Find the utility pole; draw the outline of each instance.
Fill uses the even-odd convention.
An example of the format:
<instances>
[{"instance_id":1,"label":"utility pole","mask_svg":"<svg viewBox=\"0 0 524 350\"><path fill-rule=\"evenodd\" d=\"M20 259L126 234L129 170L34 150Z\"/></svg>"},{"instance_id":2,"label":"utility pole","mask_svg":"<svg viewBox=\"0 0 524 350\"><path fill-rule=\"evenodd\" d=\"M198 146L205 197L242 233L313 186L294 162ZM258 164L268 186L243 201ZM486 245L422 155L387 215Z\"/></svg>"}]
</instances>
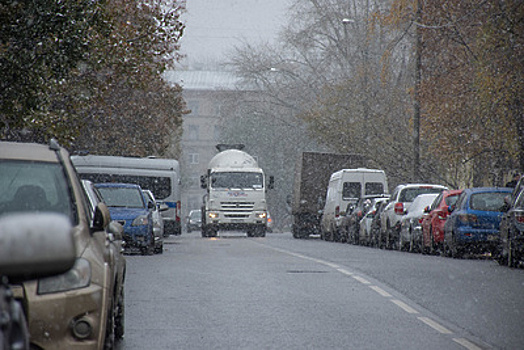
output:
<instances>
[{"instance_id":1,"label":"utility pole","mask_svg":"<svg viewBox=\"0 0 524 350\"><path fill-rule=\"evenodd\" d=\"M413 145L414 149L413 174L413 181L421 181L420 162L420 92L419 92L421 81L421 39L419 22L421 22L421 0L416 1L415 32L415 73L414 96L414 114Z\"/></svg>"}]
</instances>

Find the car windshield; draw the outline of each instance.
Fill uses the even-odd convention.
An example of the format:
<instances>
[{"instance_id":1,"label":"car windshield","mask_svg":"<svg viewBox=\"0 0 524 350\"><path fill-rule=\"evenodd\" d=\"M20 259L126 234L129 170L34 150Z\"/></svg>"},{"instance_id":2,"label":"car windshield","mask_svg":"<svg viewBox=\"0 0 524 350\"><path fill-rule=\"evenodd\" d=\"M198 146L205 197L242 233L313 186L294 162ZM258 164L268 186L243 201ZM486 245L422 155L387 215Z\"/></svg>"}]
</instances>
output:
<instances>
[{"instance_id":1,"label":"car windshield","mask_svg":"<svg viewBox=\"0 0 524 350\"><path fill-rule=\"evenodd\" d=\"M244 189L248 188L259 189L263 188L263 177L261 173L251 172L216 172L211 174L211 188L221 189L240 188Z\"/></svg>"},{"instance_id":2,"label":"car windshield","mask_svg":"<svg viewBox=\"0 0 524 350\"><path fill-rule=\"evenodd\" d=\"M110 207L118 207L141 208L145 208L145 204L142 196L139 189L132 187L104 187L100 186L102 187L97 187L105 203Z\"/></svg>"},{"instance_id":3,"label":"car windshield","mask_svg":"<svg viewBox=\"0 0 524 350\"><path fill-rule=\"evenodd\" d=\"M31 212L35 211L46 212L54 212L64 214L74 220L73 207L67 180L60 164L52 163L2 160L0 164L0 214L15 212Z\"/></svg>"},{"instance_id":4,"label":"car windshield","mask_svg":"<svg viewBox=\"0 0 524 350\"><path fill-rule=\"evenodd\" d=\"M470 208L474 210L485 211L501 211L504 205L504 198L508 196L508 193L492 192L487 192L485 193L480 193L472 194L470 200Z\"/></svg>"}]
</instances>

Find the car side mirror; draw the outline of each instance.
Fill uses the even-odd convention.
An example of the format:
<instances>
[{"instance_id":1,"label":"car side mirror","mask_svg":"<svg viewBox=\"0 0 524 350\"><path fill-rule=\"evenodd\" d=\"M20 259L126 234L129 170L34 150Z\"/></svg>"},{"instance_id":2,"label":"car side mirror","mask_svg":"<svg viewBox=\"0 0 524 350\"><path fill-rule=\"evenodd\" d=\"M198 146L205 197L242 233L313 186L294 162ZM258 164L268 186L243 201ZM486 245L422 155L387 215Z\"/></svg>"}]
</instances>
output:
<instances>
[{"instance_id":1,"label":"car side mirror","mask_svg":"<svg viewBox=\"0 0 524 350\"><path fill-rule=\"evenodd\" d=\"M6 276L12 284L26 280L46 277L57 274L63 273L72 268L76 259L76 252L72 230L72 224L67 216L53 213L28 213L23 214L14 214L3 216L0 220L0 276Z\"/></svg>"},{"instance_id":2,"label":"car side mirror","mask_svg":"<svg viewBox=\"0 0 524 350\"><path fill-rule=\"evenodd\" d=\"M109 224L111 220L109 210L104 202L99 202L95 208L94 216L92 222L92 226L91 228L92 232L104 230Z\"/></svg>"},{"instance_id":3,"label":"car side mirror","mask_svg":"<svg viewBox=\"0 0 524 350\"><path fill-rule=\"evenodd\" d=\"M447 207L448 213L452 213L454 211L455 207L450 205L450 206Z\"/></svg>"},{"instance_id":4,"label":"car side mirror","mask_svg":"<svg viewBox=\"0 0 524 350\"><path fill-rule=\"evenodd\" d=\"M165 203L161 203L158 207L159 211L161 212L169 210L169 205L168 207Z\"/></svg>"}]
</instances>

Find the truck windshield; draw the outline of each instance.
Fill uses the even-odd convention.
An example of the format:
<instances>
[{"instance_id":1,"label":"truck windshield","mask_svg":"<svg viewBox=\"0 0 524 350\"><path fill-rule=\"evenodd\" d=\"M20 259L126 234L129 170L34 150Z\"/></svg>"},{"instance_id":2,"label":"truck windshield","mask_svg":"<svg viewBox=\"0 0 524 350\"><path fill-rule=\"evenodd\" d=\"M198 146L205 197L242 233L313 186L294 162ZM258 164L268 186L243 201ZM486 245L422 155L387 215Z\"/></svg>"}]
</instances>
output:
<instances>
[{"instance_id":1,"label":"truck windshield","mask_svg":"<svg viewBox=\"0 0 524 350\"><path fill-rule=\"evenodd\" d=\"M259 189L263 188L263 177L261 173L251 172L219 172L211 174L211 188L252 188Z\"/></svg>"}]
</instances>

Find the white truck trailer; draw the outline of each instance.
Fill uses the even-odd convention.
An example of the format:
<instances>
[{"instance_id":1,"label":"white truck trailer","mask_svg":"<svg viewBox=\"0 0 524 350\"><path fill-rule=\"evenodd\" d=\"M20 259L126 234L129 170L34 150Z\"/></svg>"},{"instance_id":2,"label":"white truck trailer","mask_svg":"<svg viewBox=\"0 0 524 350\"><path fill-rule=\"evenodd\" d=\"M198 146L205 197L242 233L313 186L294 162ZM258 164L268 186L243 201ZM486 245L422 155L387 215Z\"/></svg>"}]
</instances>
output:
<instances>
[{"instance_id":1,"label":"white truck trailer","mask_svg":"<svg viewBox=\"0 0 524 350\"><path fill-rule=\"evenodd\" d=\"M221 144L216 146L219 151L209 162L206 175L201 176L201 187L208 190L203 198L202 215L202 237L216 237L219 230L245 230L248 237L258 236L262 237L266 235L267 207L266 194L267 190L273 188L274 177L270 176L266 184L266 177L254 157L243 151L244 145L229 145Z\"/></svg>"}]
</instances>

